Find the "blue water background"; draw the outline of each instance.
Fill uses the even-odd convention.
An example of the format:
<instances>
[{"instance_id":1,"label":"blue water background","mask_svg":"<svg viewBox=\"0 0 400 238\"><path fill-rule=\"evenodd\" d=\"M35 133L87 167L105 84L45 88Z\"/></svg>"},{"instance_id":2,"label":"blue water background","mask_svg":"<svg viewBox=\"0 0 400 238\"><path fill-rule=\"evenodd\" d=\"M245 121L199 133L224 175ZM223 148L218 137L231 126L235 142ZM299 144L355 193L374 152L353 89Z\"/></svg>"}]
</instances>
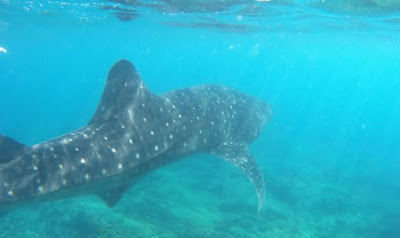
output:
<instances>
[{"instance_id":1,"label":"blue water background","mask_svg":"<svg viewBox=\"0 0 400 238\"><path fill-rule=\"evenodd\" d=\"M235 198L236 192L228 191L212 199L219 200L228 196L237 203L248 205L243 208L234 207L226 213L245 213L251 224L257 224L257 233L246 229L249 225L240 226L243 231L242 237L258 237L274 227L275 222L285 223L280 237L303 237L321 232L328 237L343 237L340 229L354 232L347 237L397 237L400 233L400 206L397 201L400 196L400 122L400 35L392 28L381 29L371 18L371 29L360 31L350 23L338 24L338 30L326 29L311 21L284 21L278 25L265 22L260 23L274 26L274 31L235 32L218 29L181 27L161 23L167 20L188 21L191 15L165 15L149 11L147 15L126 23L113 19L105 21L82 22L67 16L45 16L33 14L17 19L4 19L0 27L0 45L8 50L8 54L0 54L0 132L30 145L52 138L83 126L89 121L101 97L108 71L118 59L125 58L133 62L145 83L153 92L158 93L199 84L214 83L230 86L268 101L273 111L273 117L258 140L250 148L265 177L267 188L266 210L260 221L254 221L256 198L251 185L242 174L224 163L205 156L208 164L201 164L202 155L161 170L170 175L165 178L169 187L178 187L173 171L201 184L209 182L210 178L203 178L202 174L191 178L191 171L203 170L228 171L237 177L233 181L242 183L244 195ZM202 171L229 188L234 188L229 176L224 177ZM288 207L287 217L273 216L269 214L276 205ZM367 223L358 230L345 226L353 223L343 218L343 225L331 217L350 216L354 224ZM295 219L313 220L306 228L299 225L290 226ZM21 226L38 234L45 229L32 227L34 222L27 222ZM224 220L224 212L211 206L209 213L220 213L220 220ZM235 23L240 20L236 17L220 16ZM310 233L299 232L299 228L310 229ZM204 206L208 201L198 201L197 206ZM185 216L177 215L177 222L184 220ZM7 214L19 224L15 214ZM347 16L338 14L337 21ZM196 196L197 186L190 191ZM82 208L84 215L92 211ZM231 237L241 237L235 233L230 232ZM185 209L194 209L189 202ZM332 218L335 222L329 223L325 218ZM97 206L103 206L96 199ZM192 227L199 227L195 221ZM128 196L136 196L134 191ZM132 215L131 219L141 219ZM26 211L20 210L18 216ZM279 22L278 16L273 22ZM59 230L67 229L55 226ZM151 186L151 179L146 182ZM173 210L173 205L166 208Z\"/></svg>"}]
</instances>

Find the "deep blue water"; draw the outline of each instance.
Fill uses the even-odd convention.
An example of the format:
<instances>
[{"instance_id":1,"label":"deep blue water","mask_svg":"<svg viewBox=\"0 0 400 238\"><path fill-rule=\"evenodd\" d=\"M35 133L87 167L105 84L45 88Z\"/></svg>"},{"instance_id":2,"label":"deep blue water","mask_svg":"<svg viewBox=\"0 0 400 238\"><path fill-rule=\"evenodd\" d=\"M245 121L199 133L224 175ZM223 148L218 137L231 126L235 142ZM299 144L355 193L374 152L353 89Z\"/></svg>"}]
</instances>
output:
<instances>
[{"instance_id":1,"label":"deep blue water","mask_svg":"<svg viewBox=\"0 0 400 238\"><path fill-rule=\"evenodd\" d=\"M268 101L273 111L273 117L258 140L250 147L264 175L267 186L266 209L257 217L254 191L245 177L226 163L206 155L196 156L157 171L132 188L119 206L112 210L94 198L79 198L45 204L37 209L25 208L0 217L0 236L39 237L156 237L278 237L400 237L400 179L400 92L400 1L339 1L335 3L283 1L260 2L248 1L217 2L197 1L161 1L126 4L105 1L70 4L53 1L36 3L21 1L4 1L0 3L0 47L7 49L7 53L0 53L0 132L27 144L32 145L84 126L92 116L102 94L108 70L118 59L125 58L134 63L144 81L153 92L158 93L199 84L214 83L230 86ZM114 10L100 10L106 6L114 6ZM124 17L116 18L118 12L125 12ZM116 10L115 6L130 10Z\"/></svg>"}]
</instances>

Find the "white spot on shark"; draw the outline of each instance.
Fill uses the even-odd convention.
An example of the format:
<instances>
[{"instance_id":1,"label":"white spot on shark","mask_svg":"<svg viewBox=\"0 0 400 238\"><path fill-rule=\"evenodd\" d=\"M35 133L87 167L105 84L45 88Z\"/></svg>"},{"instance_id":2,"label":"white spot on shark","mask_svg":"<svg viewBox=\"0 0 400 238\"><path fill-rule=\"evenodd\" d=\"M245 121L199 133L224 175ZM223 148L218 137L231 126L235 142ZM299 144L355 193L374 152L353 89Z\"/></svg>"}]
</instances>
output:
<instances>
[{"instance_id":1,"label":"white spot on shark","mask_svg":"<svg viewBox=\"0 0 400 238\"><path fill-rule=\"evenodd\" d=\"M135 122L134 121L133 111L130 109L127 110L129 118L131 122Z\"/></svg>"}]
</instances>

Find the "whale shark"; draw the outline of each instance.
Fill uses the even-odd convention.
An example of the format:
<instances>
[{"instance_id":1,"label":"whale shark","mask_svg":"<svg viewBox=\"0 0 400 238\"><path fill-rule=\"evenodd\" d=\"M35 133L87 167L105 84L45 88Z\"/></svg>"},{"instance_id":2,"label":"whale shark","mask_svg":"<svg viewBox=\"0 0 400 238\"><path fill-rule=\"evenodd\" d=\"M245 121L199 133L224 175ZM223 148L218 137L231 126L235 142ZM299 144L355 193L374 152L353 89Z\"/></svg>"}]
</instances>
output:
<instances>
[{"instance_id":1,"label":"whale shark","mask_svg":"<svg viewBox=\"0 0 400 238\"><path fill-rule=\"evenodd\" d=\"M160 167L196 153L210 153L231 163L243 171L254 185L258 200L258 211L262 208L265 198L265 187L263 177L247 146L256 139L272 115L270 107L266 102L225 86L215 85L203 85L172 91L159 95L152 93L143 82L132 63L127 60L120 60L110 70L100 102L92 118L86 126L53 139L31 146L26 145L4 135L0 135L0 210L5 211L33 204L89 194L94 194L101 198L109 207L115 206L127 190L144 175Z\"/></svg>"}]
</instances>

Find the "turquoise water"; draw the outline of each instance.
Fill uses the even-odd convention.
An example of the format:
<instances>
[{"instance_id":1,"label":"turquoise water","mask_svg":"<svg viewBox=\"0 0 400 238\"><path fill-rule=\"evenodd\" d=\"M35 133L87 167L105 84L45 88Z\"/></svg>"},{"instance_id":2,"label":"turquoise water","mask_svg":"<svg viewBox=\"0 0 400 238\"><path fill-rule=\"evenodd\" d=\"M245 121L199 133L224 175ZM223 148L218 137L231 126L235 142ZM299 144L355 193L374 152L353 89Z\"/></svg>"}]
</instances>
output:
<instances>
[{"instance_id":1,"label":"turquoise water","mask_svg":"<svg viewBox=\"0 0 400 238\"><path fill-rule=\"evenodd\" d=\"M0 217L0 237L374 237L393 238L400 237L400 147L400 1L371 1L273 1L267 2L245 1L18 1L0 0L0 44L8 53L0 52L0 132L30 145L52 138L83 126L89 121L100 99L109 69L118 59L125 58L133 62L147 86L155 93L201 84L214 83L226 85L268 101L274 113L273 118L250 149L266 180L267 195L264 209L258 215L256 195L245 175L228 163L209 155L196 155L151 173L132 187L115 208L111 209L95 196L87 196L47 203L17 210Z\"/></svg>"}]
</instances>

